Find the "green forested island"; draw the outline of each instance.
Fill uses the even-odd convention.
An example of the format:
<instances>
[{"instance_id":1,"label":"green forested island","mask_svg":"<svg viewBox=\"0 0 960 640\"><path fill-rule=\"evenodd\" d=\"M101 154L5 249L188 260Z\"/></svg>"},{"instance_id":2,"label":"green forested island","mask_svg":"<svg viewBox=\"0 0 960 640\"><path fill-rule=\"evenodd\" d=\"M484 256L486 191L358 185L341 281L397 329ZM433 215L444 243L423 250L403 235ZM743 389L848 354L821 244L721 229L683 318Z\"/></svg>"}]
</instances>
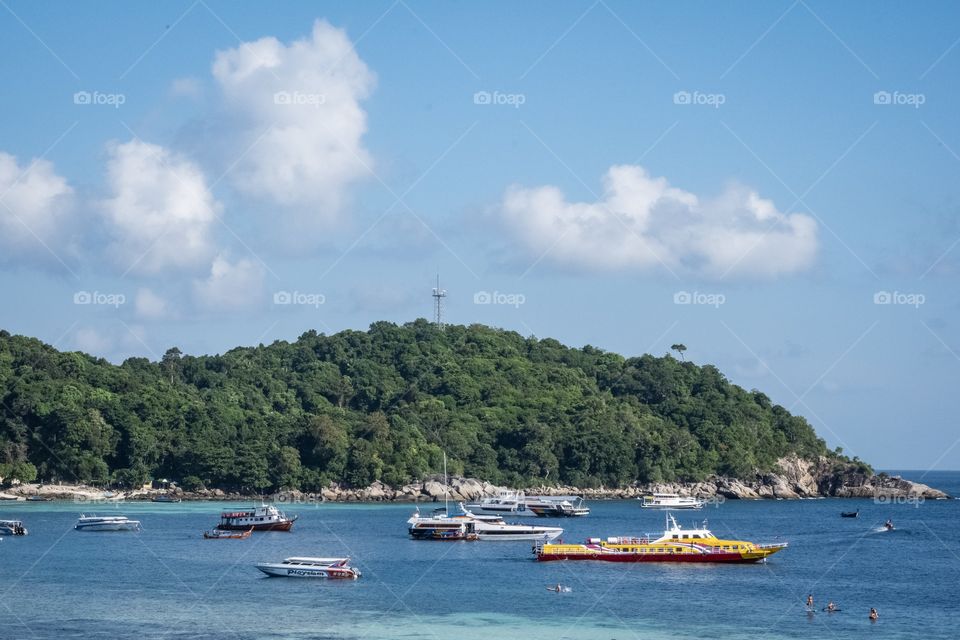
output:
<instances>
[{"instance_id":1,"label":"green forested island","mask_svg":"<svg viewBox=\"0 0 960 640\"><path fill-rule=\"evenodd\" d=\"M633 482L696 481L714 473L738 478L772 469L779 457L794 453L804 458L833 455L805 420L772 403L766 395L733 385L713 366L648 355L627 358L589 346L571 349L552 339L539 339L481 325L437 327L423 319L402 326L380 321L363 331L346 331L330 336L308 331L295 342L237 348L218 356L189 356L172 347L159 362L133 357L118 365L78 352L61 352L37 340L0 331L0 478L136 486L153 477L177 480L185 489L216 488L256 492L284 488L316 491L332 482L359 488L378 480L393 487L441 471L445 450L450 472L505 485L622 486Z\"/></svg>"}]
</instances>

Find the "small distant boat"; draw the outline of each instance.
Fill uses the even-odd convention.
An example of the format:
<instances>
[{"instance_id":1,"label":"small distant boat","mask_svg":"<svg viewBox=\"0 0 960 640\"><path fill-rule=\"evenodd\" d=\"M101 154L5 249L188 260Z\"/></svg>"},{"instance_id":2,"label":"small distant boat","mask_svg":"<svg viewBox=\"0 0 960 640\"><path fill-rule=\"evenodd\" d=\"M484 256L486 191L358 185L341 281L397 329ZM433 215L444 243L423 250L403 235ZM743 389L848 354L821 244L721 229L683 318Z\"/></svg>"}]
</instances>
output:
<instances>
[{"instance_id":1,"label":"small distant boat","mask_svg":"<svg viewBox=\"0 0 960 640\"><path fill-rule=\"evenodd\" d=\"M23 536L27 535L28 531L21 521L17 520L0 520L0 535L17 536Z\"/></svg>"},{"instance_id":2,"label":"small distant boat","mask_svg":"<svg viewBox=\"0 0 960 640\"><path fill-rule=\"evenodd\" d=\"M75 525L75 529L79 531L138 531L142 528L140 521L130 519L125 516L87 516L82 514Z\"/></svg>"},{"instance_id":3,"label":"small distant boat","mask_svg":"<svg viewBox=\"0 0 960 640\"><path fill-rule=\"evenodd\" d=\"M163 495L154 496L150 501L157 503L181 503L181 498L171 495L165 494Z\"/></svg>"},{"instance_id":4,"label":"small distant boat","mask_svg":"<svg viewBox=\"0 0 960 640\"><path fill-rule=\"evenodd\" d=\"M840 514L842 518L858 518L859 516L859 510L851 512L841 512L841 514Z\"/></svg>"},{"instance_id":5,"label":"small distant boat","mask_svg":"<svg viewBox=\"0 0 960 640\"><path fill-rule=\"evenodd\" d=\"M245 539L250 538L254 529L252 527L245 531L227 531L216 529L209 531L205 531L203 535L204 539Z\"/></svg>"},{"instance_id":6,"label":"small distant boat","mask_svg":"<svg viewBox=\"0 0 960 640\"><path fill-rule=\"evenodd\" d=\"M690 497L683 497L675 493L655 493L637 499L641 500L641 508L648 509L676 510L685 509L699 510L704 506L704 502L696 498Z\"/></svg>"},{"instance_id":7,"label":"small distant boat","mask_svg":"<svg viewBox=\"0 0 960 640\"><path fill-rule=\"evenodd\" d=\"M39 495L34 495L26 498L27 501L39 502L43 502L52 501L52 498Z\"/></svg>"},{"instance_id":8,"label":"small distant boat","mask_svg":"<svg viewBox=\"0 0 960 640\"><path fill-rule=\"evenodd\" d=\"M349 558L290 557L279 563L259 563L255 565L259 570L272 577L325 578L338 579L355 579L361 577L361 573L358 569L348 566Z\"/></svg>"},{"instance_id":9,"label":"small distant boat","mask_svg":"<svg viewBox=\"0 0 960 640\"><path fill-rule=\"evenodd\" d=\"M256 531L290 531L298 516L288 517L275 506L264 504L245 511L231 512L222 512L220 522L216 528L220 530L246 530L251 527Z\"/></svg>"}]
</instances>

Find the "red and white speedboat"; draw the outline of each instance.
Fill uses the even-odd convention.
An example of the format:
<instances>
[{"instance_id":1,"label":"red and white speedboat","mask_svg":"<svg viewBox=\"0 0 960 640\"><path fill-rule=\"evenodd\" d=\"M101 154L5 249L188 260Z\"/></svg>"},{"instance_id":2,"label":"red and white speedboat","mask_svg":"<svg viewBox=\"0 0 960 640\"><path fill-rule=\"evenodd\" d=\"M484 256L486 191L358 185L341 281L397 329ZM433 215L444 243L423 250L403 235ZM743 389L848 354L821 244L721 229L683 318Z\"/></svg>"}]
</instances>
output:
<instances>
[{"instance_id":1,"label":"red and white speedboat","mask_svg":"<svg viewBox=\"0 0 960 640\"><path fill-rule=\"evenodd\" d=\"M216 528L220 530L233 531L240 531L252 529L254 531L289 531L298 516L288 517L273 505L260 505L249 510L225 512L221 513L221 520Z\"/></svg>"}]
</instances>

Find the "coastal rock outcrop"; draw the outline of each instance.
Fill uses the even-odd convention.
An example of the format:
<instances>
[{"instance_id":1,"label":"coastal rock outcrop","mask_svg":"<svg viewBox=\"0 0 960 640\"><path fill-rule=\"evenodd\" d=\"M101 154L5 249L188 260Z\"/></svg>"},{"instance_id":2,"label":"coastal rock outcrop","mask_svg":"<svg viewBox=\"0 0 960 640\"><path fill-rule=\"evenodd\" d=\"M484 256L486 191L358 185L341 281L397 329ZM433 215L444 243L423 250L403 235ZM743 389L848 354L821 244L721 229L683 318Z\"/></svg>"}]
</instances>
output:
<instances>
[{"instance_id":1,"label":"coastal rock outcrop","mask_svg":"<svg viewBox=\"0 0 960 640\"><path fill-rule=\"evenodd\" d=\"M928 485L885 474L870 474L864 465L825 458L812 460L791 456L779 460L775 471L759 473L750 478L709 477L697 483L650 483L618 488L582 488L567 486L542 486L525 489L528 495L580 495L587 499L630 499L656 492L698 497L709 502L733 499L791 499L817 497L872 498L880 502L936 500L950 498L947 494ZM269 497L274 502L291 504L327 501L347 502L354 501L372 502L391 501L418 502L468 502L495 495L508 489L473 478L452 477L445 482L441 474L395 488L378 481L364 488L349 488L332 484L317 492L283 491ZM84 502L128 500L147 500L166 491L106 492L102 489L79 485L51 485L23 484L6 490L6 499L25 499L29 496ZM186 492L176 489L175 494L185 500L250 500L252 496L215 489Z\"/></svg>"}]
</instances>

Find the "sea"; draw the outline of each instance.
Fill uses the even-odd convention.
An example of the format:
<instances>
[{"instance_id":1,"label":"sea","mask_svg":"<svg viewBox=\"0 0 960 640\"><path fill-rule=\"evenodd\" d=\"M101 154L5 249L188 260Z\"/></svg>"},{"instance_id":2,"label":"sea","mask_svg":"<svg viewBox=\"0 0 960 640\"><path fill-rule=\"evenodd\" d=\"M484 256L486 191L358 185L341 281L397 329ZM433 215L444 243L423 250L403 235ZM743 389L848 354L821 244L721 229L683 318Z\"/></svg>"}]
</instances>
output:
<instances>
[{"instance_id":1,"label":"sea","mask_svg":"<svg viewBox=\"0 0 960 640\"><path fill-rule=\"evenodd\" d=\"M693 512L676 512L680 524L707 524L719 536L760 542L787 541L790 546L760 565L620 564L593 562L535 562L529 542L481 541L464 542L414 541L407 537L406 520L413 512L412 504L281 504L281 509L300 516L291 532L255 533L249 540L204 540L201 532L214 526L222 509L237 509L238 503L0 503L0 519L23 519L30 535L0 541L0 638L132 638L261 640L274 638L563 640L799 638L960 638L960 501L878 502L868 499L813 499L789 501L728 501ZM635 501L592 501L590 516L552 521L565 528L563 540L663 532L664 513L642 510ZM357 581L268 578L255 568L256 561L278 561L293 555L348 556L364 575ZM77 532L72 527L80 514L124 515L142 520L142 533ZM898 472L959 497L960 472ZM859 519L843 519L839 512L860 509ZM833 614L820 610L831 600L842 610ZM546 589L559 583L571 589L561 594ZM815 597L814 612L804 605L808 593ZM891 517L896 530L886 532L881 525ZM869 608L878 608L879 621L868 620Z\"/></svg>"}]
</instances>

